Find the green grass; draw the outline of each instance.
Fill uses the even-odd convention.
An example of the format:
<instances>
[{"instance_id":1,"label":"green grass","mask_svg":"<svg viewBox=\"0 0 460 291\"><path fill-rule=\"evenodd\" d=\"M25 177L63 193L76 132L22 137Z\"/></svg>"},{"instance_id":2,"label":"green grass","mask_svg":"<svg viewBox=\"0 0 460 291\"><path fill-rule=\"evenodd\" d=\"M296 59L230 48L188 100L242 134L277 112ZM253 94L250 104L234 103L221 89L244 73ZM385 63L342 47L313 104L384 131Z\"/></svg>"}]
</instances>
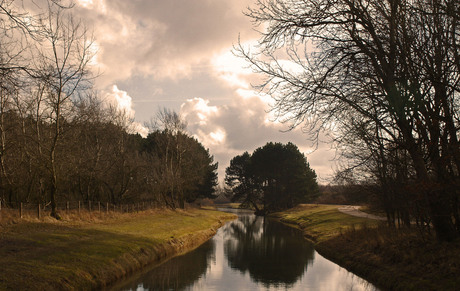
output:
<instances>
[{"instance_id":1,"label":"green grass","mask_svg":"<svg viewBox=\"0 0 460 291\"><path fill-rule=\"evenodd\" d=\"M315 242L315 248L322 255L372 282L384 290L460 290L460 241L449 243L439 243L434 236L428 235L421 236L419 232L414 228L409 229L405 228L400 229L390 228L383 223L364 218L354 217L337 211L338 206L330 205L302 205L293 209L280 213L276 213L275 217L286 223L294 225L302 230L306 237Z\"/></svg>"},{"instance_id":2,"label":"green grass","mask_svg":"<svg viewBox=\"0 0 460 291\"><path fill-rule=\"evenodd\" d=\"M147 264L175 254L196 246L211 236L222 220L230 220L233 216L219 212L203 210L177 211L165 211L148 211L137 214L126 214L95 221L76 221L71 219L60 221L23 221L19 223L4 225L0 228L0 265L3 269L0 273L0 290L49 290L72 289L92 289L101 287Z\"/></svg>"},{"instance_id":3,"label":"green grass","mask_svg":"<svg viewBox=\"0 0 460 291\"><path fill-rule=\"evenodd\" d=\"M306 237L315 242L321 242L336 236L350 229L362 228L363 226L372 227L379 225L376 221L365 218L357 217L342 213L338 210L338 206L332 205L307 205L305 204L284 212L276 213L272 215L285 223L294 225L302 230Z\"/></svg>"},{"instance_id":4,"label":"green grass","mask_svg":"<svg viewBox=\"0 0 460 291\"><path fill-rule=\"evenodd\" d=\"M221 203L219 204L214 204L209 206L209 207L214 209L217 208L227 208L236 209L240 209L240 207L241 203Z\"/></svg>"}]
</instances>

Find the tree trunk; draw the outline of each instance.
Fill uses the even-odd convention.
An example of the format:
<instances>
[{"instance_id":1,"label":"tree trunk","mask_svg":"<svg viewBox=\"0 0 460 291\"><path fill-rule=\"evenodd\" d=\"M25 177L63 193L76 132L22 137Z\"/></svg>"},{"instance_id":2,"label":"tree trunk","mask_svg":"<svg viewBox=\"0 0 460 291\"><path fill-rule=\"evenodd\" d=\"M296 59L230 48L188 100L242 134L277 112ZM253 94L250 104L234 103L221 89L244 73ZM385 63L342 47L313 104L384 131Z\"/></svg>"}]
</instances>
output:
<instances>
[{"instance_id":1,"label":"tree trunk","mask_svg":"<svg viewBox=\"0 0 460 291\"><path fill-rule=\"evenodd\" d=\"M414 163L414 165L421 188L422 193L429 207L430 214L435 232L439 241L452 241L458 238L459 234L455 228L453 221L452 221L450 208L446 194L440 187L436 187L436 183L429 177L423 157L411 136L407 138L409 145L408 149Z\"/></svg>"}]
</instances>

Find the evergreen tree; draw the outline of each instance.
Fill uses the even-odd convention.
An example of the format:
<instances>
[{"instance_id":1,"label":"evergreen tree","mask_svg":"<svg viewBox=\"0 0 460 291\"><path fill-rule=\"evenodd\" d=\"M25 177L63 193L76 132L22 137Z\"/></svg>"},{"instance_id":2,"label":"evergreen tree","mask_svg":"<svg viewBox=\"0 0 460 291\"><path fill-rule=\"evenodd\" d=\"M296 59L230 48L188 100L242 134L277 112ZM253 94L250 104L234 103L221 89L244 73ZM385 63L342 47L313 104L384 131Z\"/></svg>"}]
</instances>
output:
<instances>
[{"instance_id":1,"label":"evergreen tree","mask_svg":"<svg viewBox=\"0 0 460 291\"><path fill-rule=\"evenodd\" d=\"M290 208L300 203L310 201L317 197L319 193L316 178L316 173L310 167L305 157L294 144L290 143L284 145L280 143L274 143L270 142L264 146L256 149L252 155L245 153L232 159L230 165L226 171L226 184L233 190L233 200L242 202L243 204L253 206L258 214L263 214L274 211Z\"/></svg>"}]
</instances>

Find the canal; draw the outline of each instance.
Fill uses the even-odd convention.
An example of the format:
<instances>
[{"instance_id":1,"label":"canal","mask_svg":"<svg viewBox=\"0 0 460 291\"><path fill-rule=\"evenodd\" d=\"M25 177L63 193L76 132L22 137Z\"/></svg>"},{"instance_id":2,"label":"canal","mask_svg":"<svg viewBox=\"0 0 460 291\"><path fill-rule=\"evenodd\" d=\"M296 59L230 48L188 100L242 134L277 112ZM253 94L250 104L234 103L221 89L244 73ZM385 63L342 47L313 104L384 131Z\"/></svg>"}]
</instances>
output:
<instances>
[{"instance_id":1,"label":"canal","mask_svg":"<svg viewBox=\"0 0 460 291\"><path fill-rule=\"evenodd\" d=\"M193 251L181 256L176 257L158 266L153 267L124 281L113 287L113 290L245 290L367 290L378 290L373 285L343 268L319 255L314 249L312 244L304 239L299 230L288 227L279 222L258 217L247 211L226 209L238 214L238 219L227 223L219 229L214 237Z\"/></svg>"}]
</instances>

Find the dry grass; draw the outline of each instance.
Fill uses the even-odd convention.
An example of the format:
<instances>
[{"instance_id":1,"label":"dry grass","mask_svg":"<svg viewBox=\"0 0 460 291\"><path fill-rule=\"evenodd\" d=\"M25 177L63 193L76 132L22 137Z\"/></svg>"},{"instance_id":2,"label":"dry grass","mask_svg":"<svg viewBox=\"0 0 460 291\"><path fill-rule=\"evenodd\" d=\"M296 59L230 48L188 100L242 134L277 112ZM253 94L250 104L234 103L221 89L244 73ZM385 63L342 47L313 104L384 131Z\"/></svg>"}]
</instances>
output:
<instances>
[{"instance_id":1,"label":"dry grass","mask_svg":"<svg viewBox=\"0 0 460 291\"><path fill-rule=\"evenodd\" d=\"M292 210L276 215L282 220L293 224L302 229L305 235L316 243L316 249L324 256L372 282L383 289L394 290L460 290L460 241L452 243L439 243L434 237L428 236L423 237L414 229L400 229L390 228L383 224L363 218L354 217L338 212L337 206L325 205L303 205Z\"/></svg>"},{"instance_id":2,"label":"dry grass","mask_svg":"<svg viewBox=\"0 0 460 291\"><path fill-rule=\"evenodd\" d=\"M63 222L70 223L72 222L77 223L90 223L119 218L136 216L139 213L144 213L147 211L154 212L164 211L164 209L154 209L138 212L123 213L118 211L110 211L106 212L105 209L89 211L85 209L79 210L63 210L58 212ZM2 208L0 212L0 226L3 226L11 224L16 224L22 222L37 222L60 223L50 216L50 211L41 211L40 218L39 220L36 210L27 209L23 210L22 218L20 217L18 209Z\"/></svg>"},{"instance_id":3,"label":"dry grass","mask_svg":"<svg viewBox=\"0 0 460 291\"><path fill-rule=\"evenodd\" d=\"M403 290L460 290L460 242L448 243L440 243L434 237L428 236L423 237L414 229L398 229L381 226L377 228L366 228L350 231L322 243L319 247L340 262L366 277L370 277L376 283L388 289Z\"/></svg>"},{"instance_id":4,"label":"dry grass","mask_svg":"<svg viewBox=\"0 0 460 291\"><path fill-rule=\"evenodd\" d=\"M192 209L187 211L153 210L127 214L115 213L61 213L62 220L57 221L45 216L40 221L33 217L25 217L19 220L13 219L3 224L0 230L0 265L3 269L0 273L0 290L42 290L87 289L99 288L147 264L196 246L211 236L223 220L230 220L233 216L221 212Z\"/></svg>"}]
</instances>

